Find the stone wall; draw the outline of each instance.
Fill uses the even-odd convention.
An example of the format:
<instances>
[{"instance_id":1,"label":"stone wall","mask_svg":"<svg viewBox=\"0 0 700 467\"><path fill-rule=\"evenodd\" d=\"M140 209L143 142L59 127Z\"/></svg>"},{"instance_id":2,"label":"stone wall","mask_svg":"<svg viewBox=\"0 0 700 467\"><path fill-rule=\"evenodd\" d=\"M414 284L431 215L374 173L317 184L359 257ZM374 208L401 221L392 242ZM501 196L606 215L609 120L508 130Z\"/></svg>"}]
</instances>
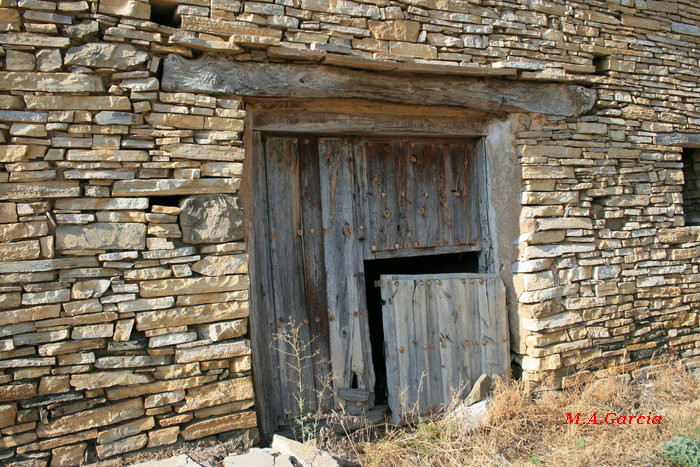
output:
<instances>
[{"instance_id":1,"label":"stone wall","mask_svg":"<svg viewBox=\"0 0 700 467\"><path fill-rule=\"evenodd\" d=\"M277 0L273 1L187 0L172 8L168 2L129 0L0 0L0 45L4 54L0 76L0 309L0 452L2 457L68 464L214 435L225 436L256 427L247 328L247 260L238 190L242 176L244 104L237 98L163 92L159 77L162 57L171 53L189 58L204 53L223 54L235 60L314 63L398 73L491 76L584 84L599 91L595 110L578 119L534 114L521 118L514 140L522 173L519 260L514 265L519 314L513 347L523 378L534 385L547 379L563 386L592 377L647 371L659 354L675 354L695 368L700 361L697 303L700 299L700 228L684 227L681 147L656 145L659 134L699 131L700 7L693 1L402 0Z\"/></svg>"}]
</instances>

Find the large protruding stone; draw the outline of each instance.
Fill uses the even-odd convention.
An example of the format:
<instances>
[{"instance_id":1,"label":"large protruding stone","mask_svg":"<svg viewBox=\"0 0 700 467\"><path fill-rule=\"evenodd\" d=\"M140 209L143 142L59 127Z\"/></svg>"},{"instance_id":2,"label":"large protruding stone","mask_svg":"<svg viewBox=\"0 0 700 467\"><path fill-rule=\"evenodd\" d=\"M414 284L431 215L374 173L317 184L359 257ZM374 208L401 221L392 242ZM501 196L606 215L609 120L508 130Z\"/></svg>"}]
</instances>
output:
<instances>
[{"instance_id":1,"label":"large protruding stone","mask_svg":"<svg viewBox=\"0 0 700 467\"><path fill-rule=\"evenodd\" d=\"M181 204L180 225L182 233L182 240L187 243L197 244L230 242L242 238L243 216L238 196L230 195L205 195L188 197Z\"/></svg>"},{"instance_id":2,"label":"large protruding stone","mask_svg":"<svg viewBox=\"0 0 700 467\"><path fill-rule=\"evenodd\" d=\"M74 65L103 68L112 68L120 70L124 70L133 68L145 63L148 59L148 53L139 49L132 45L126 44L98 43L90 43L84 45L68 49L65 59L65 65Z\"/></svg>"}]
</instances>

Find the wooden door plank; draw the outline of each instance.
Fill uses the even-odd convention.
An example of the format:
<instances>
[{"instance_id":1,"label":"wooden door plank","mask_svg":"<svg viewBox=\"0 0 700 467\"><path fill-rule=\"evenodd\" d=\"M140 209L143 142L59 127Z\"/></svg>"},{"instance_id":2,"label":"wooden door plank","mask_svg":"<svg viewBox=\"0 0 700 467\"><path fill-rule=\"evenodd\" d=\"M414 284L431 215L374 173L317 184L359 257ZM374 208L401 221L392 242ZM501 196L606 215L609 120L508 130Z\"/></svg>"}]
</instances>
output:
<instances>
[{"instance_id":1,"label":"wooden door plank","mask_svg":"<svg viewBox=\"0 0 700 467\"><path fill-rule=\"evenodd\" d=\"M509 364L509 354L504 350L508 348L507 329L502 325L505 321L502 317L507 313L505 299L505 289L500 279L484 279L484 285L479 287L480 296L479 311L480 318L483 350L482 349L483 372L490 374L505 374Z\"/></svg>"},{"instance_id":2,"label":"wooden door plank","mask_svg":"<svg viewBox=\"0 0 700 467\"><path fill-rule=\"evenodd\" d=\"M440 357L439 342L441 333L439 316L437 310L437 306L439 279L435 279L426 281L426 311L424 316L425 322L426 348L426 358L427 388L429 392L429 396L427 408L432 412L436 412L441 409L444 403L450 401L444 397L443 386L449 382L444 381L441 369L443 365Z\"/></svg>"},{"instance_id":3,"label":"wooden door plank","mask_svg":"<svg viewBox=\"0 0 700 467\"><path fill-rule=\"evenodd\" d=\"M406 142L391 138L378 139L366 139L364 144L368 178L368 205L367 222L369 230L370 255L374 257L389 252L416 249L464 247L477 245L479 241L480 225L477 185L472 189L473 170L471 160L475 156L471 142L456 140L417 140Z\"/></svg>"},{"instance_id":4,"label":"wooden door plank","mask_svg":"<svg viewBox=\"0 0 700 467\"><path fill-rule=\"evenodd\" d=\"M475 148L475 161L474 174L471 178L472 182L474 196L478 203L478 207L476 211L478 215L479 226L481 249L481 253L479 257L479 272L484 273L489 273L493 272L495 267L490 235L490 214L489 187L487 182L490 178L488 168L489 166L483 140L479 139L476 143Z\"/></svg>"},{"instance_id":5,"label":"wooden door plank","mask_svg":"<svg viewBox=\"0 0 700 467\"><path fill-rule=\"evenodd\" d=\"M473 302L474 296L470 284L471 280L466 277L451 279L454 294L455 312L455 326L454 331L456 347L455 352L459 354L454 363L461 368L460 376L457 380L465 392L470 390L474 381L480 374L480 364L478 322L472 311L474 307Z\"/></svg>"},{"instance_id":6,"label":"wooden door plank","mask_svg":"<svg viewBox=\"0 0 700 467\"><path fill-rule=\"evenodd\" d=\"M396 150L396 168L395 166L396 180L397 212L397 242L401 249L414 248L413 231L413 218L412 213L413 199L412 195L413 191L413 185L412 174L414 162L409 158L408 143L404 142L398 142Z\"/></svg>"},{"instance_id":7,"label":"wooden door plank","mask_svg":"<svg viewBox=\"0 0 700 467\"><path fill-rule=\"evenodd\" d=\"M372 362L364 283L362 248L355 232L352 191L354 186L353 147L350 141L337 138L319 138L321 197L323 201L322 212L326 277L328 294L329 325L332 366L336 388L351 388L355 379L359 388L373 392L375 380Z\"/></svg>"},{"instance_id":8,"label":"wooden door plank","mask_svg":"<svg viewBox=\"0 0 700 467\"><path fill-rule=\"evenodd\" d=\"M275 389L281 387L280 376L277 370L278 362L277 352L270 346L271 337L276 331L273 299L272 294L272 269L270 261L268 211L266 162L264 143L261 132L253 132L252 138L253 150L252 159L253 194L252 207L258 214L253 217L253 234L249 240L251 251L250 259L251 293L250 297L252 308L257 311L250 316L252 354L254 366L254 380L259 428L264 436L271 436L277 429L279 421L277 415L283 412L280 391Z\"/></svg>"},{"instance_id":9,"label":"wooden door plank","mask_svg":"<svg viewBox=\"0 0 700 467\"><path fill-rule=\"evenodd\" d=\"M398 309L404 308L400 305L395 307L395 300L398 292L397 288L398 282L389 279L385 276L380 276L381 297L383 302L382 309L382 315L384 334L384 346L386 363L388 402L389 407L392 408L393 414L392 422L397 423L400 417L400 413L402 382L399 369L405 366L405 362L401 361L401 357L399 353L400 339L397 331L398 327Z\"/></svg>"},{"instance_id":10,"label":"wooden door plank","mask_svg":"<svg viewBox=\"0 0 700 467\"><path fill-rule=\"evenodd\" d=\"M301 238L298 234L301 224L301 207L298 147L296 141L289 138L266 138L266 158L268 182L268 204L274 309L278 332L290 330L289 326L298 327L301 344L311 342L311 337L306 321L306 307ZM310 348L300 356L305 359L299 363L294 350L281 339L276 339L275 344L279 350L279 368L282 390L283 409L288 421L299 416L299 400L304 401L305 410L315 410L316 403L313 383L314 379L313 365Z\"/></svg>"},{"instance_id":11,"label":"wooden door plank","mask_svg":"<svg viewBox=\"0 0 700 467\"><path fill-rule=\"evenodd\" d=\"M408 284L396 279L395 282L396 294L394 298L394 311L396 315L396 334L398 349L398 365L400 386L398 396L400 409L394 413L394 419L396 423L412 410L418 398L418 389L411 380L411 364L415 358L411 347L412 325L412 318L414 311L414 284Z\"/></svg>"},{"instance_id":12,"label":"wooden door plank","mask_svg":"<svg viewBox=\"0 0 700 467\"><path fill-rule=\"evenodd\" d=\"M375 251L394 250L398 240L397 224L398 212L396 171L397 149L396 145L393 141L371 140L365 143L367 155L368 196L369 204L369 222L371 226L370 241L370 250Z\"/></svg>"},{"instance_id":13,"label":"wooden door plank","mask_svg":"<svg viewBox=\"0 0 700 467\"><path fill-rule=\"evenodd\" d=\"M360 243L363 253L363 258L370 258L370 245L369 236L371 229L369 221L368 178L367 180L367 161L366 148L364 140L357 138L353 138L353 165L354 171L353 204L354 224L356 227L356 236Z\"/></svg>"},{"instance_id":14,"label":"wooden door plank","mask_svg":"<svg viewBox=\"0 0 700 467\"><path fill-rule=\"evenodd\" d=\"M510 335L508 321L508 316L507 295L505 285L500 279L493 281L494 287L496 290L494 295L496 298L492 303L493 308L491 311L496 317L496 330L497 348L499 351L499 367L496 371L496 374L501 374L508 378L510 377L511 360L510 351Z\"/></svg>"},{"instance_id":15,"label":"wooden door plank","mask_svg":"<svg viewBox=\"0 0 700 467\"><path fill-rule=\"evenodd\" d=\"M452 206L454 241L456 245L473 244L477 242L479 233L474 229L474 225L480 225L472 219L477 215L476 206L476 198L471 186L474 182L471 173L473 153L468 150L469 145L453 144L448 146L450 161L450 191L449 196Z\"/></svg>"},{"instance_id":16,"label":"wooden door plank","mask_svg":"<svg viewBox=\"0 0 700 467\"><path fill-rule=\"evenodd\" d=\"M452 156L450 149L456 144L444 143L439 146L439 165L437 169L440 176L440 185L438 188L438 213L439 239L441 246L451 246L455 244L454 206L453 201L452 187L454 178L452 171Z\"/></svg>"},{"instance_id":17,"label":"wooden door plank","mask_svg":"<svg viewBox=\"0 0 700 467\"><path fill-rule=\"evenodd\" d=\"M418 247L435 247L439 238L438 211L438 197L439 175L436 169L438 162L437 152L434 144L423 142L409 143L409 158L413 157L417 160L413 167L413 217L414 221L413 235L414 245Z\"/></svg>"},{"instance_id":18,"label":"wooden door plank","mask_svg":"<svg viewBox=\"0 0 700 467\"><path fill-rule=\"evenodd\" d=\"M320 187L318 143L317 138L310 136L300 136L298 139L300 175L301 219L301 239L305 309L306 313L305 317L312 339L312 351L315 356L313 364L314 372L313 386L317 396L321 396L323 400L318 408L329 410L333 407L332 392L328 386L332 381L330 362L330 348L326 280L325 276L321 204L322 204Z\"/></svg>"},{"instance_id":19,"label":"wooden door plank","mask_svg":"<svg viewBox=\"0 0 700 467\"><path fill-rule=\"evenodd\" d=\"M439 353L440 367L441 378L443 382L451 382L458 378L459 373L461 373L461 362L457 359L454 351L456 337L454 333L457 323L457 315L456 317L457 305L454 301L452 289L453 281L449 280L438 280L436 285L435 302L435 313L438 325L439 339L437 343L437 349ZM451 397L449 384L442 384L442 399L446 401Z\"/></svg>"},{"instance_id":20,"label":"wooden door plank","mask_svg":"<svg viewBox=\"0 0 700 467\"><path fill-rule=\"evenodd\" d=\"M409 344L411 347L411 362L409 374L410 382L416 389L416 407L413 411L417 413L424 413L430 406L430 387L428 354L427 315L429 308L427 292L427 281L419 281L414 283L413 298L413 314L406 318L412 326L410 327ZM402 281L402 285L406 284L409 285L410 281Z\"/></svg>"}]
</instances>

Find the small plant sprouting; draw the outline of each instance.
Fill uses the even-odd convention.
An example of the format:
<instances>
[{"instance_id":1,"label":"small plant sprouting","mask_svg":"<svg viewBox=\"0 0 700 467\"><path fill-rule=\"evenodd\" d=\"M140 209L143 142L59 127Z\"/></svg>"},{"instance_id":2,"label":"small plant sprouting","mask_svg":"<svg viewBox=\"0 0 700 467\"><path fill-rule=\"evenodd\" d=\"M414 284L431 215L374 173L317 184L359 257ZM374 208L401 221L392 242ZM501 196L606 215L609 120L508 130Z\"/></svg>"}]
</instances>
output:
<instances>
[{"instance_id":1,"label":"small plant sprouting","mask_svg":"<svg viewBox=\"0 0 700 467\"><path fill-rule=\"evenodd\" d=\"M284 356L294 390L293 397L295 405L296 415L287 411L287 416L290 421L293 435L299 442L306 443L315 440L320 432L322 421L325 417L324 403L332 394L332 378L330 374L325 375L316 373L314 369L323 364L319 351L314 349L314 342L317 336L308 339L303 336L302 325L297 323L292 320L285 325L280 332L275 334L276 344L274 348ZM303 376L308 370L318 379L318 386Z\"/></svg>"}]
</instances>

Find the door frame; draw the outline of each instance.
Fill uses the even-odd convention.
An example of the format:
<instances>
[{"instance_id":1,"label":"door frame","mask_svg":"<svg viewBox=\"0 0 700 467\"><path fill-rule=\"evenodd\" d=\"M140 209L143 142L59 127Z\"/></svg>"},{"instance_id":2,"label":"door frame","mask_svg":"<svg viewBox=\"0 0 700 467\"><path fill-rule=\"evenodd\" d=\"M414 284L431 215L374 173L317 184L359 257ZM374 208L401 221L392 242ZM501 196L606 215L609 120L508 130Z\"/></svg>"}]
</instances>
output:
<instances>
[{"instance_id":1,"label":"door frame","mask_svg":"<svg viewBox=\"0 0 700 467\"><path fill-rule=\"evenodd\" d=\"M484 141L489 123L508 118L506 113L486 112L442 106L412 106L354 99L308 99L248 98L246 102L246 112L244 136L245 155L242 182L239 192L244 208L245 233L249 258L250 292L250 327L256 409L259 431L267 439L277 430L273 393L280 389L266 380L272 373L271 363L264 358L269 326L263 314L255 311L271 306L261 291L264 278L260 277L257 250L259 242L268 241L254 232L255 208L253 204L263 168L260 163L264 158L261 134L267 133L295 135L304 134L348 136L353 135L465 138L476 138L476 157L478 181L485 184L478 189L482 232L479 273L495 273L498 262L491 234L496 231L490 205L489 166Z\"/></svg>"}]
</instances>

